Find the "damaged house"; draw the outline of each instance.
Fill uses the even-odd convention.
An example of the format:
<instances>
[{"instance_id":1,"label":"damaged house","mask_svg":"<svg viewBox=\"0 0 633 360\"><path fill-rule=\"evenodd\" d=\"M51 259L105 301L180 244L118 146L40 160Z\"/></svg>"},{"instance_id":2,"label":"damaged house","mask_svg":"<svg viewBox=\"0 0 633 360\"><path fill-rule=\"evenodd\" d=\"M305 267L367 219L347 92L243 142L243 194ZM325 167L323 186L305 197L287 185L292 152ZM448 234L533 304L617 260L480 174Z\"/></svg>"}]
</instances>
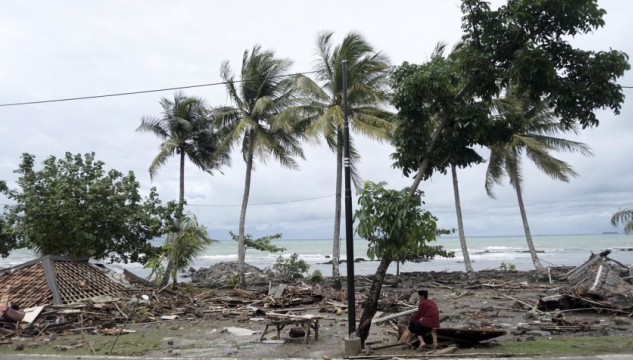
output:
<instances>
[{"instance_id":1,"label":"damaged house","mask_svg":"<svg viewBox=\"0 0 633 360\"><path fill-rule=\"evenodd\" d=\"M60 256L43 256L20 265L0 271L0 302L3 306L10 303L12 307L21 309L38 306L69 304L98 297L120 297L124 287L121 282L115 280L112 276L111 271L101 265L89 263L89 258L72 258Z\"/></svg>"},{"instance_id":2,"label":"damaged house","mask_svg":"<svg viewBox=\"0 0 633 360\"><path fill-rule=\"evenodd\" d=\"M606 310L633 311L633 285L626 279L630 279L630 268L608 257L612 251L608 250L597 254L592 254L588 261L569 272L564 276L569 283L569 287L562 289L561 294L542 298L539 303L541 308L550 309L567 309L574 308L579 306Z\"/></svg>"}]
</instances>

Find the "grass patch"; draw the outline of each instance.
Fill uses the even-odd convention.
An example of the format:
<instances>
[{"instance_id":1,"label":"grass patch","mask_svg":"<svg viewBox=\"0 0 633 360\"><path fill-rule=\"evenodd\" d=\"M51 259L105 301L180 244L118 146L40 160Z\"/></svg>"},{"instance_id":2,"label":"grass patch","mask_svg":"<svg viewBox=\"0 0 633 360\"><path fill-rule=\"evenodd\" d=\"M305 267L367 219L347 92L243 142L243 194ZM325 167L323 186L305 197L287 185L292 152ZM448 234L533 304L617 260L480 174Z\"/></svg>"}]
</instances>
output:
<instances>
[{"instance_id":1,"label":"grass patch","mask_svg":"<svg viewBox=\"0 0 633 360\"><path fill-rule=\"evenodd\" d=\"M538 339L532 342L506 342L497 347L489 349L491 352L518 353L529 355L541 355L556 356L565 355L569 356L578 355L594 355L603 354L626 353L630 352L633 347L633 339L628 336L616 336L615 335L594 337L590 336L562 337L555 337L551 339Z\"/></svg>"},{"instance_id":2,"label":"grass patch","mask_svg":"<svg viewBox=\"0 0 633 360\"><path fill-rule=\"evenodd\" d=\"M163 339L164 333L146 331L150 329L142 329L145 330L120 336L113 351L113 355L123 355L128 356L143 355L152 352L167 349L166 343ZM30 339L23 341L15 341L11 344L0 346L0 354L59 354L63 352L55 348L56 346L71 345L79 343L82 338L78 335L60 336L54 338L54 340L46 343L34 339ZM93 354L89 344L91 341L97 355L107 355L116 337L117 336L91 335L85 334L85 346L80 348L64 350L63 353L69 355L91 355ZM24 345L24 350L19 352L14 350L18 344ZM37 345L37 347L30 347L30 345Z\"/></svg>"}]
</instances>

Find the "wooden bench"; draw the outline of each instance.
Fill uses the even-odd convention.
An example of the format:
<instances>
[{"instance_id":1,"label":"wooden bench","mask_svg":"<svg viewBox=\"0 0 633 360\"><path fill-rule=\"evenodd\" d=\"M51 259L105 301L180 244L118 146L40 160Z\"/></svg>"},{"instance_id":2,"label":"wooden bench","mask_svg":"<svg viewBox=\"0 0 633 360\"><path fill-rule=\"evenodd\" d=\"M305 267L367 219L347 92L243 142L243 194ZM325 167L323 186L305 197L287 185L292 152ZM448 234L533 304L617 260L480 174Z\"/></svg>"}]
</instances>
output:
<instances>
[{"instance_id":1,"label":"wooden bench","mask_svg":"<svg viewBox=\"0 0 633 360\"><path fill-rule=\"evenodd\" d=\"M289 315L270 313L267 316L265 328L259 340L262 341L267 333L269 327L274 326L277 331L277 339L279 339L281 330L288 325L300 325L304 332L304 343L308 343L308 338L311 329L314 330L314 336L315 340L318 340L319 334L319 322L320 316L306 315L301 316L295 315Z\"/></svg>"}]
</instances>

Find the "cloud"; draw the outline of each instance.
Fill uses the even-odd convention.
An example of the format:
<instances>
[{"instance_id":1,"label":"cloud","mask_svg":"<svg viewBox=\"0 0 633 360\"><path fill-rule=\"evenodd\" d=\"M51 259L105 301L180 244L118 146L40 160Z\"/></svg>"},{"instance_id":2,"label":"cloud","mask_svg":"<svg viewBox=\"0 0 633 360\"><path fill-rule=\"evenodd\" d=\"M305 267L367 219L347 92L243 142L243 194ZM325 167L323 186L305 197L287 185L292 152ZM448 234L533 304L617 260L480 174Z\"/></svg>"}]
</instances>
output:
<instances>
[{"instance_id":1,"label":"cloud","mask_svg":"<svg viewBox=\"0 0 633 360\"><path fill-rule=\"evenodd\" d=\"M127 2L116 0L101 3L64 1L52 3L12 2L0 14L0 34L3 40L3 55L0 59L0 102L4 103L100 94L215 82L219 81L220 64L227 59L233 69L238 70L243 51L258 44L294 61L293 71L311 71L314 60L314 40L318 31L333 30L337 41L352 30L361 32L376 47L388 55L394 64L426 61L439 40L453 45L460 38L461 15L458 1L433 2L397 0L388 3L376 1L323 1L313 4L285 1L250 2L162 1ZM146 194L155 185L164 201L178 198L178 162L173 158L151 182L147 170L161 142L148 133L134 132L143 115L160 115L159 98L174 96L169 92L123 97L0 108L0 177L13 185L20 154L27 152L37 155L38 162L51 155L61 156L67 151L78 153L94 152L107 166L124 172L134 171ZM561 158L571 163L580 176L567 184L551 180L526 161L524 198L533 234L597 233L610 230L609 217L618 207L633 204L632 178L629 155L633 152L633 105L627 99L619 116L600 110L600 127L584 130L574 139L590 144L596 155L591 158L562 153ZM333 237L335 156L324 146L305 145L306 161L299 160L300 170L285 169L272 161L264 165L259 162L253 176L249 201L250 205L246 217L247 231L256 235L283 232L285 238L329 238ZM228 240L228 230L237 231L244 186L244 165L240 153L234 152L233 166L211 176L186 163L186 196L193 212L209 227L214 237ZM523 227L514 190L507 183L497 188L497 200L489 199L483 189L485 165L458 171L466 235L522 234ZM618 49L633 54L633 46L626 31L633 5L613 0L599 2L607 10L606 27L574 39L575 45L594 50ZM356 144L363 157L359 169L364 180L387 181L390 187L400 189L412 183L391 166L391 146L355 136ZM441 227L456 227L452 182L449 176L439 175L420 185L425 194L426 208L438 216ZM223 86L189 89L186 94L204 97L212 106L229 103ZM633 86L633 77L629 72L620 83Z\"/></svg>"}]
</instances>

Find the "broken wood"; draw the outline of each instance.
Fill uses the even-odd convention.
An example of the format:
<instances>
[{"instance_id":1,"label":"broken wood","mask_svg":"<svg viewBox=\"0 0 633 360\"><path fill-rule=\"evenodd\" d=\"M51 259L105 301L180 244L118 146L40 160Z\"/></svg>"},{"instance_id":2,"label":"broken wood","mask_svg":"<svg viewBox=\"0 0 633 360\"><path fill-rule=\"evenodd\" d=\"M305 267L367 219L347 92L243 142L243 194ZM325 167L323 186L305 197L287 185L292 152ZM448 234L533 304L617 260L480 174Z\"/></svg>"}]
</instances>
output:
<instances>
[{"instance_id":1,"label":"broken wood","mask_svg":"<svg viewBox=\"0 0 633 360\"><path fill-rule=\"evenodd\" d=\"M531 309L535 309L537 312L542 313L544 313L543 312L537 309L536 306L533 306L526 303L513 297L509 296L505 294L502 294L502 296L503 296L510 299L518 302Z\"/></svg>"},{"instance_id":2,"label":"broken wood","mask_svg":"<svg viewBox=\"0 0 633 360\"><path fill-rule=\"evenodd\" d=\"M371 325L380 323L388 320L397 318L406 315L415 313L417 311L417 307L413 309L407 310L402 312L383 317L379 319L374 319L370 322L373 324Z\"/></svg>"}]
</instances>

